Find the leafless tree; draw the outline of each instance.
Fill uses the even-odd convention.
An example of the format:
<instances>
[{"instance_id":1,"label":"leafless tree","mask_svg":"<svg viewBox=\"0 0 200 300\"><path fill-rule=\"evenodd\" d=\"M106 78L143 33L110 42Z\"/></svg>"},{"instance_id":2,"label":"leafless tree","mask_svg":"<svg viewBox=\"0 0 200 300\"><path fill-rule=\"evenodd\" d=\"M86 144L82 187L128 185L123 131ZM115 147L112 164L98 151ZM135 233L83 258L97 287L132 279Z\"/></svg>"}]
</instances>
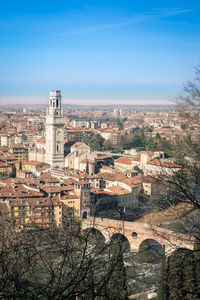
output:
<instances>
[{"instance_id":1,"label":"leafless tree","mask_svg":"<svg viewBox=\"0 0 200 300\"><path fill-rule=\"evenodd\" d=\"M188 119L192 119L198 123L199 123L200 119L199 120L200 104L200 65L199 65L195 67L194 77L192 80L188 80L184 85L183 91L182 94L177 97L176 101L176 105L177 109L181 114L183 116Z\"/></svg>"},{"instance_id":2,"label":"leafless tree","mask_svg":"<svg viewBox=\"0 0 200 300\"><path fill-rule=\"evenodd\" d=\"M156 186L158 187L154 196L154 205L157 205L164 214L169 213L174 215L176 221L181 227L184 232L194 237L196 241L196 245L193 252L195 259L193 259L194 269L193 273L195 278L190 278L186 280L196 281L193 290L187 281L184 286L188 286L187 295L185 299L199 299L200 295L199 291L200 283L199 275L200 265L200 194L200 145L199 134L196 130L196 136L191 137L190 135L183 138L179 138L176 144L177 150L177 154L176 158L177 162L180 166L180 169L172 175L163 174L154 178ZM200 67L195 68L195 77L193 81L189 81L185 84L183 94L177 98L176 106L181 118L184 118L186 123L191 124L193 123L197 129L200 124ZM167 297L161 299L172 299L169 294ZM176 282L172 285L176 288ZM177 295L176 299L179 299Z\"/></svg>"},{"instance_id":3,"label":"leafless tree","mask_svg":"<svg viewBox=\"0 0 200 300\"><path fill-rule=\"evenodd\" d=\"M104 295L105 289L111 278L119 259L123 254L125 250L120 244L106 244L99 240L95 242L91 240L91 232L80 232L80 224L65 224L61 230L53 227L44 231L37 229L24 228L18 229L14 225L11 218L6 214L1 213L0 220L1 231L0 240L0 299L78 299L77 297L83 297L91 289L91 285L86 282L88 272L92 272L94 275L93 285L94 297L90 299L107 299ZM115 246L115 256L112 255L113 251L112 246Z\"/></svg>"}]
</instances>

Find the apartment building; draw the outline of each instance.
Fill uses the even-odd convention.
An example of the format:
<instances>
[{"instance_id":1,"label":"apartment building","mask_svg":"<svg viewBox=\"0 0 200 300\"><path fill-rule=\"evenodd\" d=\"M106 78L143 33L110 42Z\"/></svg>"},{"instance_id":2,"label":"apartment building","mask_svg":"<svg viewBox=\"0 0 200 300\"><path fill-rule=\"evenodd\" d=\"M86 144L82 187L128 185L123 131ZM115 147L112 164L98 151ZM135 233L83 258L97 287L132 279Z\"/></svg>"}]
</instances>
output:
<instances>
[{"instance_id":1,"label":"apartment building","mask_svg":"<svg viewBox=\"0 0 200 300\"><path fill-rule=\"evenodd\" d=\"M33 199L11 199L5 200L8 204L10 215L13 220L17 226L32 226L40 228L49 228L54 225L59 228L62 224L62 202L57 199L43 198L37 199L31 198Z\"/></svg>"}]
</instances>

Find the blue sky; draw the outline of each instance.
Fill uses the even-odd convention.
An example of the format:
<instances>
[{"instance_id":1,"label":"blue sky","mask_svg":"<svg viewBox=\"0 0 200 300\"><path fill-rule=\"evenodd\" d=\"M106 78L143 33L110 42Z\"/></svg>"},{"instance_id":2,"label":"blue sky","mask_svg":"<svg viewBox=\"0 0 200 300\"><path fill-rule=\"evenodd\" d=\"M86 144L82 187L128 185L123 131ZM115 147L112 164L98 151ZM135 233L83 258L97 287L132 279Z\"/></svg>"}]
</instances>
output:
<instances>
[{"instance_id":1,"label":"blue sky","mask_svg":"<svg viewBox=\"0 0 200 300\"><path fill-rule=\"evenodd\" d=\"M150 104L154 103L161 104L173 99L181 90L184 82L193 77L194 66L200 63L200 1L172 0L165 1L137 0L47 0L11 0L1 1L0 18L0 103L46 103L50 89L61 89L63 97L65 103L97 104L110 103Z\"/></svg>"}]
</instances>

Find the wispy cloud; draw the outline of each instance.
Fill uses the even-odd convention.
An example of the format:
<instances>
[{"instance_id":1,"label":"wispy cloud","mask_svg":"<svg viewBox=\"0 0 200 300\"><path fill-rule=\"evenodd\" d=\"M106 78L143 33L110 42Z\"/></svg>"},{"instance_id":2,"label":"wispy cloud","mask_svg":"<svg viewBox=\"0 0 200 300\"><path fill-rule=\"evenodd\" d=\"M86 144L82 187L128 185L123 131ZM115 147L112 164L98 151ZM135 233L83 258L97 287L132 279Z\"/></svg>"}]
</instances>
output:
<instances>
[{"instance_id":1,"label":"wispy cloud","mask_svg":"<svg viewBox=\"0 0 200 300\"><path fill-rule=\"evenodd\" d=\"M157 10L156 9L152 10L151 14L155 13L155 15L159 16L157 17L168 16L172 16L176 15L181 14L192 12L194 11L194 9L178 8L171 8L173 9L169 9Z\"/></svg>"},{"instance_id":2,"label":"wispy cloud","mask_svg":"<svg viewBox=\"0 0 200 300\"><path fill-rule=\"evenodd\" d=\"M114 28L127 26L132 24L141 22L146 20L147 19L147 15L146 17L142 16L138 17L135 17L135 18L125 22L118 23L106 24L92 27L75 30L70 32L63 33L60 35L77 35L86 34L91 32L102 31L108 29L112 29Z\"/></svg>"},{"instance_id":3,"label":"wispy cloud","mask_svg":"<svg viewBox=\"0 0 200 300\"><path fill-rule=\"evenodd\" d=\"M153 19L157 18L174 16L176 15L188 13L194 11L194 9L174 8L172 9L167 9L159 10L155 9L142 15L139 15L132 18L124 22L115 23L109 24L105 24L97 26L80 29L79 29L72 31L62 33L58 34L62 36L73 35L81 35L93 32L102 31L109 29L112 29L126 26L139 23L146 22Z\"/></svg>"}]
</instances>

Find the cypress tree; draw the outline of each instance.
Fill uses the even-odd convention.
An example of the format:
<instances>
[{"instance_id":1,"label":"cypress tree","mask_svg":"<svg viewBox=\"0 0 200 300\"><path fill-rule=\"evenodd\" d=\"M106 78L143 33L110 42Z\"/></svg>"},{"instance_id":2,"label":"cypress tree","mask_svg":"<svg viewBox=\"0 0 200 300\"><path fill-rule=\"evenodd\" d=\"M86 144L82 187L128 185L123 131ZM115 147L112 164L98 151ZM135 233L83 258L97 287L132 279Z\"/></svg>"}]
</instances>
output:
<instances>
[{"instance_id":1,"label":"cypress tree","mask_svg":"<svg viewBox=\"0 0 200 300\"><path fill-rule=\"evenodd\" d=\"M158 284L157 299L161 300L165 300L166 298L166 267L166 261L165 250L165 246L163 246L162 249L162 258L160 268L160 273L159 277Z\"/></svg>"},{"instance_id":2,"label":"cypress tree","mask_svg":"<svg viewBox=\"0 0 200 300\"><path fill-rule=\"evenodd\" d=\"M165 283L166 281L165 286L165 296L166 300L170 299L169 298L169 279L170 281L169 277L169 273L170 259L170 255L166 260L166 264L165 279Z\"/></svg>"},{"instance_id":3,"label":"cypress tree","mask_svg":"<svg viewBox=\"0 0 200 300\"><path fill-rule=\"evenodd\" d=\"M95 298L95 287L94 276L93 271L91 266L90 266L87 271L87 273L85 279L85 289L84 298L88 300L94 300Z\"/></svg>"},{"instance_id":4,"label":"cypress tree","mask_svg":"<svg viewBox=\"0 0 200 300\"><path fill-rule=\"evenodd\" d=\"M89 174L89 164L87 159L86 170L86 174Z\"/></svg>"},{"instance_id":5,"label":"cypress tree","mask_svg":"<svg viewBox=\"0 0 200 300\"><path fill-rule=\"evenodd\" d=\"M196 238L194 248L194 254L195 270L195 281L196 291L198 295L199 299L200 297L200 225L199 223L199 227L196 234Z\"/></svg>"},{"instance_id":6,"label":"cypress tree","mask_svg":"<svg viewBox=\"0 0 200 300\"><path fill-rule=\"evenodd\" d=\"M123 259L123 254L120 245L118 250L114 249L111 258L111 271L112 273L107 285L107 293L109 297L110 300L127 300L128 298L127 287L126 272Z\"/></svg>"},{"instance_id":7,"label":"cypress tree","mask_svg":"<svg viewBox=\"0 0 200 300\"><path fill-rule=\"evenodd\" d=\"M196 276L197 271L195 261L194 254L191 250L185 249L180 249L176 251L168 258L166 266L165 287L164 285L165 290L164 297L166 298L162 298L162 294L159 291L161 288L159 284L158 289L158 294L157 299L172 300L183 300L181 299L190 300L196 300L200 299L199 287L197 287Z\"/></svg>"},{"instance_id":8,"label":"cypress tree","mask_svg":"<svg viewBox=\"0 0 200 300\"><path fill-rule=\"evenodd\" d=\"M169 300L177 300L184 299L183 284L183 270L182 257L180 254L181 251L177 250L170 256L169 265L168 277L169 295Z\"/></svg>"},{"instance_id":9,"label":"cypress tree","mask_svg":"<svg viewBox=\"0 0 200 300\"><path fill-rule=\"evenodd\" d=\"M197 293L198 289L196 289L195 266L194 259L194 255L192 251L187 249L179 249L173 253L168 260L166 271L166 277L165 294L165 298L159 298L157 299L176 300L184 299L191 300L198 300L199 296Z\"/></svg>"},{"instance_id":10,"label":"cypress tree","mask_svg":"<svg viewBox=\"0 0 200 300\"><path fill-rule=\"evenodd\" d=\"M160 140L161 138L159 133L157 133L155 137L155 138Z\"/></svg>"},{"instance_id":11,"label":"cypress tree","mask_svg":"<svg viewBox=\"0 0 200 300\"><path fill-rule=\"evenodd\" d=\"M189 250L184 250L183 256L182 261L183 259L183 283L184 299L192 300L196 300L200 298L195 294L196 285L195 274L195 268L194 255L193 251Z\"/></svg>"}]
</instances>

